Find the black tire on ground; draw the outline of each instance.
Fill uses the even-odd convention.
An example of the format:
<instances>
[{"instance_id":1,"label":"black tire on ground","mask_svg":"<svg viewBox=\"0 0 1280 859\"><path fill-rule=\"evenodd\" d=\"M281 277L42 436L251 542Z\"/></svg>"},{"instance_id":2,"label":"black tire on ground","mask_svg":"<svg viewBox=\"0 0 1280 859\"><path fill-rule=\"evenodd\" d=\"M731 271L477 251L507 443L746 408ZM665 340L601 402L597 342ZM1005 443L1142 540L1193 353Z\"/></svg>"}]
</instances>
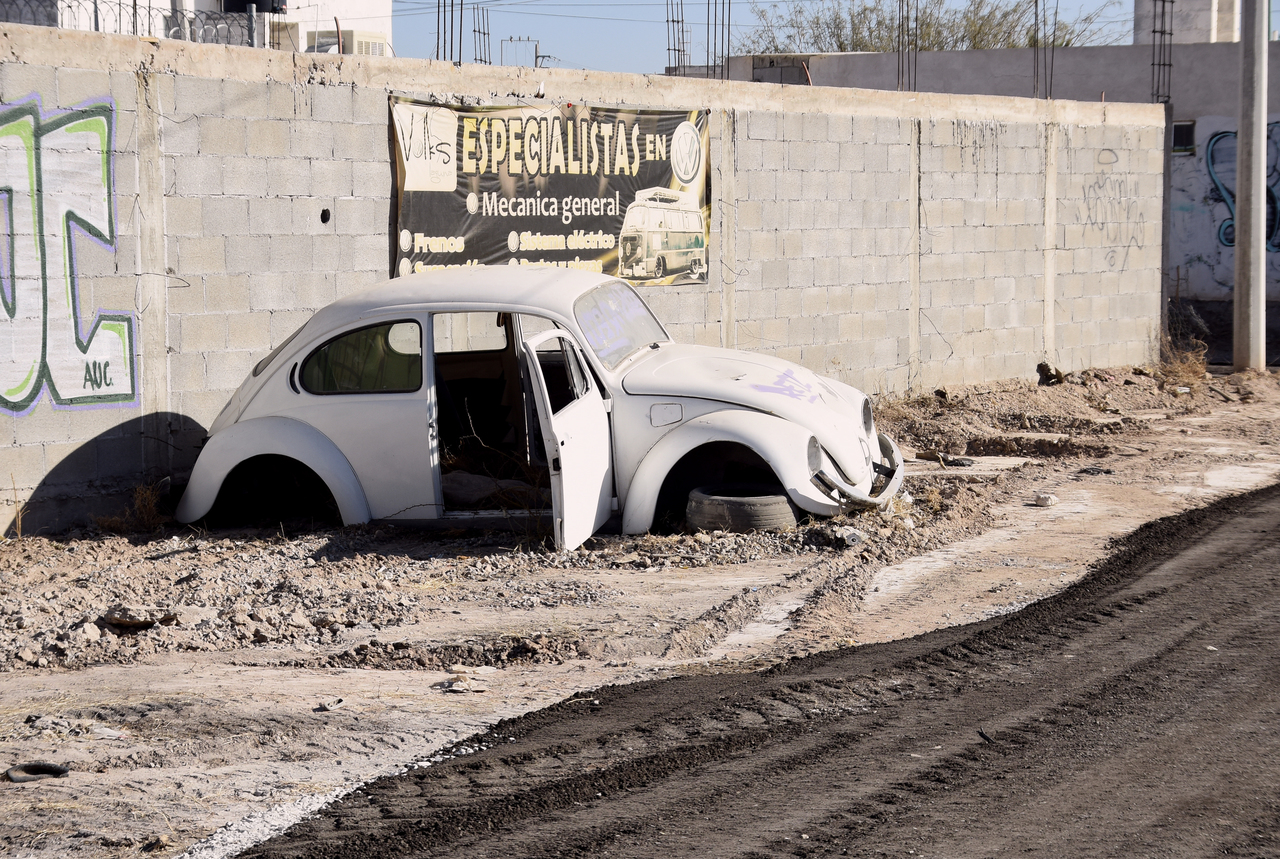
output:
<instances>
[{"instance_id":1,"label":"black tire on ground","mask_svg":"<svg viewBox=\"0 0 1280 859\"><path fill-rule=\"evenodd\" d=\"M781 487L756 484L725 484L695 488L690 492L686 510L686 524L692 530L719 530L737 532L783 530L796 527L799 511Z\"/></svg>"}]
</instances>

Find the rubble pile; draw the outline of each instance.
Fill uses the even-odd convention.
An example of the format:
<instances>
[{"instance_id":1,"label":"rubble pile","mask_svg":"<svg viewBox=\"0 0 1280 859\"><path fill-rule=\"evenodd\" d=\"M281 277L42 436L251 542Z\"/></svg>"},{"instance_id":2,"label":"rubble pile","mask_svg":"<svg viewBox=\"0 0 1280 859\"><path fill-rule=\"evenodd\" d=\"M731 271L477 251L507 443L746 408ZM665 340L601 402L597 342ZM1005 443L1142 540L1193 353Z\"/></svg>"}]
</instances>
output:
<instances>
[{"instance_id":1,"label":"rubble pile","mask_svg":"<svg viewBox=\"0 0 1280 859\"><path fill-rule=\"evenodd\" d=\"M698 568L810 553L856 551L870 560L888 559L941 544L943 537L918 529L922 517L936 516L940 526L956 523L945 514L959 503L953 488L952 503L921 511L900 500L885 514L869 512L774 533L731 534L722 532L639 537L597 536L574 552L558 552L516 541L515 535L444 536L430 531L361 527L298 536L251 534L215 537L189 530L150 540L73 532L62 538L33 537L5 541L0 548L0 671L132 661L158 652L190 650L230 651L268 645L285 645L332 666L446 665L460 657L446 648L437 652L390 645L353 649L339 640L346 631L368 632L375 645L378 632L429 620L431 614L467 604L518 610L542 607L606 605L626 594L626 573ZM571 656L578 644L571 641L494 643L482 661L496 665L517 657L533 660ZM602 569L616 574L602 579Z\"/></svg>"}]
</instances>

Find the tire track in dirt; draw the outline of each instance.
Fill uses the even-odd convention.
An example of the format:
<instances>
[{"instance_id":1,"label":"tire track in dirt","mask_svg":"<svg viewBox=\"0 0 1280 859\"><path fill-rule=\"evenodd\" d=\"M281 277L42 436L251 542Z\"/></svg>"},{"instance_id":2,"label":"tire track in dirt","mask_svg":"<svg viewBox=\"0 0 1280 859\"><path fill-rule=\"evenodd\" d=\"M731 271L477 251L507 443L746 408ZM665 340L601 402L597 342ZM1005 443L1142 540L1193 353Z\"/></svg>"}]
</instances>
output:
<instances>
[{"instance_id":1,"label":"tire track in dirt","mask_svg":"<svg viewBox=\"0 0 1280 859\"><path fill-rule=\"evenodd\" d=\"M606 689L500 725L465 744L475 752L371 784L312 819L244 854L251 857L510 856L878 855L881 851L949 856L1040 855L1203 855L1229 849L1245 855L1276 855L1280 804L1273 792L1279 755L1280 669L1274 633L1280 617L1280 488L1274 487L1147 525L1118 543L1114 554L1077 585L1013 615L887 644L829 652L759 674L694 677Z\"/></svg>"}]
</instances>

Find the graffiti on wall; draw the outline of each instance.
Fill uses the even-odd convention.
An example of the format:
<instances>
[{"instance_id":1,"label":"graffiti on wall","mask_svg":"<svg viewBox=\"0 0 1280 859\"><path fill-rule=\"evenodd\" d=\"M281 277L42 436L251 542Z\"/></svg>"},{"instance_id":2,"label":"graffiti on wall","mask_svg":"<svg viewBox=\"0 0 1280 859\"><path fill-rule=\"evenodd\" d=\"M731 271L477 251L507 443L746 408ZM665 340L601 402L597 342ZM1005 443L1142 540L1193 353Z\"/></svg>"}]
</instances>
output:
<instances>
[{"instance_id":1,"label":"graffiti on wall","mask_svg":"<svg viewBox=\"0 0 1280 859\"><path fill-rule=\"evenodd\" d=\"M1111 247L1106 256L1109 268L1123 272L1127 268L1131 251L1143 248L1146 224L1142 199L1139 195L1135 180L1126 174L1113 172L1113 166L1120 159L1113 149L1101 149L1095 157L1095 172L1087 177L1083 184L1079 216L1080 222L1099 235L1104 245Z\"/></svg>"},{"instance_id":2,"label":"graffiti on wall","mask_svg":"<svg viewBox=\"0 0 1280 859\"><path fill-rule=\"evenodd\" d=\"M108 102L45 115L37 98L15 105L0 105L0 301L0 409L22 413L34 405L46 387L55 405L68 406L130 403L135 400L134 321L131 313L99 311L84 318L76 251L78 242L90 241L112 250L116 245L112 153L115 108Z\"/></svg>"},{"instance_id":3,"label":"graffiti on wall","mask_svg":"<svg viewBox=\"0 0 1280 859\"><path fill-rule=\"evenodd\" d=\"M1170 265L1182 296L1220 301L1231 297L1234 273L1236 182L1236 118L1209 116L1195 120L1194 148L1181 152L1175 151L1170 159ZM1277 215L1277 195L1280 190L1280 121L1271 116L1267 133L1266 178L1266 261L1268 298L1280 298L1280 219Z\"/></svg>"}]
</instances>

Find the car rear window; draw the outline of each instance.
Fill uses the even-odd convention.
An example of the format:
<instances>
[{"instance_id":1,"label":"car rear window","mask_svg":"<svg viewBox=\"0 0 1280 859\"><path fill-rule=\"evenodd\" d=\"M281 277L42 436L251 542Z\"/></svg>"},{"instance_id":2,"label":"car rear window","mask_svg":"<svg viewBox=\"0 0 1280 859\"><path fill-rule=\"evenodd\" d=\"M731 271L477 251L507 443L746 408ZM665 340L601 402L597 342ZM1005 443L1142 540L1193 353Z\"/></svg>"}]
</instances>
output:
<instances>
[{"instance_id":1,"label":"car rear window","mask_svg":"<svg viewBox=\"0 0 1280 859\"><path fill-rule=\"evenodd\" d=\"M420 390L422 383L422 352L421 327L417 322L409 320L372 326L345 333L329 341L311 353L302 365L301 384L309 392L315 394L376 393L405 393Z\"/></svg>"}]
</instances>

